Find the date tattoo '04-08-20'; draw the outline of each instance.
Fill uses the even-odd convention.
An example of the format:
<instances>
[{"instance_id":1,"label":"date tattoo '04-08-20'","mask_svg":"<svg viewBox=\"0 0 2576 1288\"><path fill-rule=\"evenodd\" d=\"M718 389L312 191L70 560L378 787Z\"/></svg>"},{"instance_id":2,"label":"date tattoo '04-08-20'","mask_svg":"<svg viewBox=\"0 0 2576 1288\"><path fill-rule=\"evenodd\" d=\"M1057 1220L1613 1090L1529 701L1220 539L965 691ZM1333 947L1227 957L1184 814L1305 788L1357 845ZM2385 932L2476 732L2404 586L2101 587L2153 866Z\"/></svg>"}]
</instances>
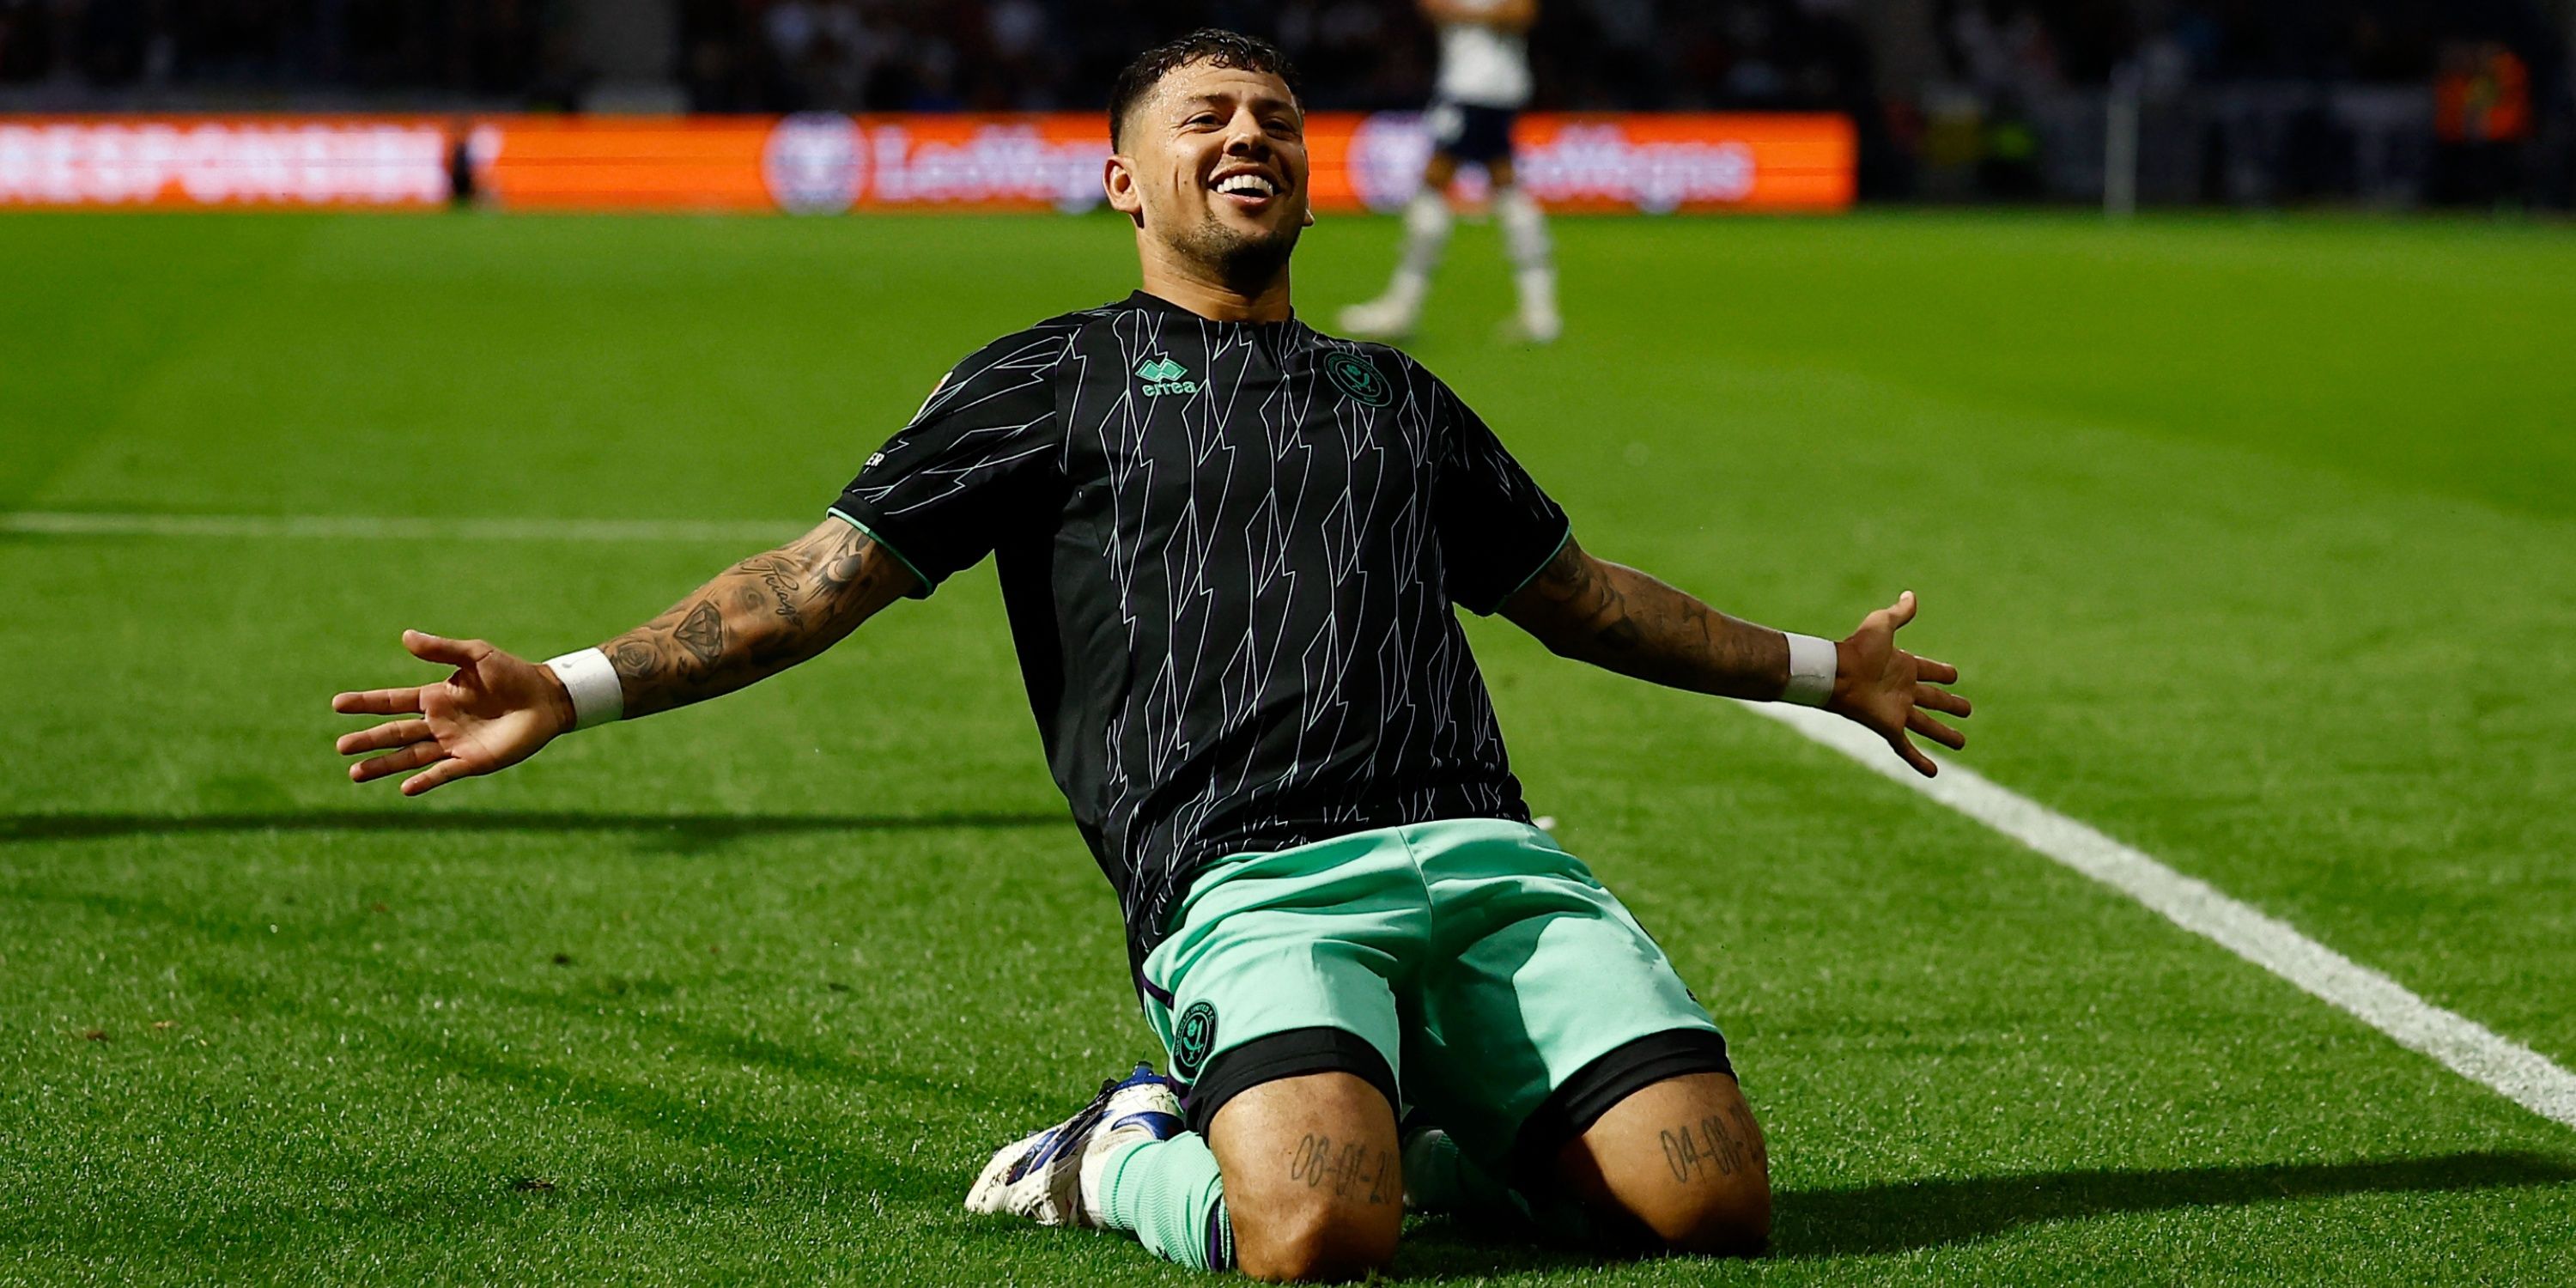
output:
<instances>
[{"instance_id":1,"label":"date tattoo '04-08-20'","mask_svg":"<svg viewBox=\"0 0 2576 1288\"><path fill-rule=\"evenodd\" d=\"M1761 1164L1761 1148L1748 1120L1741 1135L1720 1115L1706 1115L1696 1122L1683 1122L1660 1133L1661 1148L1676 1181L1686 1183L1712 1176L1732 1176L1747 1166Z\"/></svg>"}]
</instances>

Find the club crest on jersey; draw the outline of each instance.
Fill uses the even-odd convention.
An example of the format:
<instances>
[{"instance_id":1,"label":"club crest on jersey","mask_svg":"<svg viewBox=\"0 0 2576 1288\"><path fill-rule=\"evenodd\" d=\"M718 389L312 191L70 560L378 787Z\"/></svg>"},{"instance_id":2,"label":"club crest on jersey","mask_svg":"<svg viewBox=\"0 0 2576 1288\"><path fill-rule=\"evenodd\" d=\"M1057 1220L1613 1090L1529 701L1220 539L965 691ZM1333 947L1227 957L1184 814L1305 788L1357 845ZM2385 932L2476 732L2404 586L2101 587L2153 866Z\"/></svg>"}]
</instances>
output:
<instances>
[{"instance_id":1,"label":"club crest on jersey","mask_svg":"<svg viewBox=\"0 0 2576 1288\"><path fill-rule=\"evenodd\" d=\"M1148 397L1158 397L1168 394L1194 395L1199 392L1199 384L1187 379L1188 370L1165 355L1155 355L1141 362L1134 373L1146 382L1141 391Z\"/></svg>"},{"instance_id":2,"label":"club crest on jersey","mask_svg":"<svg viewBox=\"0 0 2576 1288\"><path fill-rule=\"evenodd\" d=\"M1374 363L1361 355L1350 353L1334 353L1324 361L1325 374L1351 399L1370 407L1385 407L1393 401L1393 386Z\"/></svg>"}]
</instances>

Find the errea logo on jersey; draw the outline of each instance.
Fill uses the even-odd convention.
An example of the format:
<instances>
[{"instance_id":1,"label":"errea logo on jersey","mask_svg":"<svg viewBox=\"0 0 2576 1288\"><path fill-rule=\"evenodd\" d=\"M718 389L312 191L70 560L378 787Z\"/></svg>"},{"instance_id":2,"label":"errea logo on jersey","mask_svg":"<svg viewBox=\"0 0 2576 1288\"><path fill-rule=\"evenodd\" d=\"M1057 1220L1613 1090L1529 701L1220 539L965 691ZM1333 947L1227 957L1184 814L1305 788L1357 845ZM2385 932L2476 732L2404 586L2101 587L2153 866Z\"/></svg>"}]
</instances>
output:
<instances>
[{"instance_id":1,"label":"errea logo on jersey","mask_svg":"<svg viewBox=\"0 0 2576 1288\"><path fill-rule=\"evenodd\" d=\"M1143 361L1135 370L1136 375L1147 382L1142 391L1147 397L1157 397L1167 394L1194 395L1199 392L1198 384L1185 378L1188 374L1187 369L1162 354Z\"/></svg>"}]
</instances>

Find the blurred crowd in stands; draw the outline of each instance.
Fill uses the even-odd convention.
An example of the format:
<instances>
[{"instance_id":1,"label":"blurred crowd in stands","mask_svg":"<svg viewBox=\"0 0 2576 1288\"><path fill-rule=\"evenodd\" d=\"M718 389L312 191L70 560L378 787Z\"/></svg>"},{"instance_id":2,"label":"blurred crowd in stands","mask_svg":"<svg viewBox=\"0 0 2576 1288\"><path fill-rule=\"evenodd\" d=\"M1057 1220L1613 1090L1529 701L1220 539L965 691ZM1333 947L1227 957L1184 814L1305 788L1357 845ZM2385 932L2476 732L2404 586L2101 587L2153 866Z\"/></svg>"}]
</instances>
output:
<instances>
[{"instance_id":1,"label":"blurred crowd in stands","mask_svg":"<svg viewBox=\"0 0 2576 1288\"><path fill-rule=\"evenodd\" d=\"M1177 3L1172 0L998 0L978 6L854 3L850 0L780 0L758 8L758 41L746 40L740 18L751 6L705 0L693 7L688 79L701 101L839 106L1091 107L1103 99L1110 76L1134 51L1195 24L1228 25L1272 38L1299 64L1310 100L1318 106L1365 109L1417 107L1429 94L1434 62L1433 32L1405 0L1280 0L1276 3ZM1544 4L1531 47L1545 106L1577 108L1838 107L1870 86L1867 45L1838 4L1789 0L1556 0Z\"/></svg>"},{"instance_id":2,"label":"blurred crowd in stands","mask_svg":"<svg viewBox=\"0 0 2576 1288\"><path fill-rule=\"evenodd\" d=\"M1941 0L1939 27L1946 57L1955 75L1986 90L2037 91L2060 85L2101 85L2126 69L2141 77L2151 90L2233 82L2427 83L2444 43L2464 38L2502 40L2522 48L2524 57L2558 62L2568 35L2563 11L2555 28L2544 8L2516 0L2074 0Z\"/></svg>"},{"instance_id":3,"label":"blurred crowd in stands","mask_svg":"<svg viewBox=\"0 0 2576 1288\"><path fill-rule=\"evenodd\" d=\"M547 55L546 0L0 0L0 87L85 88L113 93L169 88L183 91L407 95L432 94L514 103L543 90Z\"/></svg>"},{"instance_id":4,"label":"blurred crowd in stands","mask_svg":"<svg viewBox=\"0 0 2576 1288\"><path fill-rule=\"evenodd\" d=\"M1419 105L1431 83L1432 33L1406 0L674 0L672 75L697 111L1025 109L1096 107L1117 67L1140 48L1197 25L1224 25L1274 38L1300 63L1314 104L1355 109ZM579 0L0 0L0 85L74 82L101 90L143 86L435 96L546 106L579 93L585 75L574 37ZM1575 107L1832 106L1869 80L1867 48L1840 0L1550 0L1533 46L1550 103Z\"/></svg>"},{"instance_id":5,"label":"blurred crowd in stands","mask_svg":"<svg viewBox=\"0 0 2576 1288\"><path fill-rule=\"evenodd\" d=\"M1300 63L1313 106L1368 109L1417 107L1430 92L1434 35L1409 0L0 0L0 110L238 107L595 109L622 106L722 112L1094 109L1116 68L1139 48L1196 25L1225 25L1272 37ZM2044 195L2051 187L2037 171L2013 178L2014 155L2084 131L2064 103L2115 85L2151 100L2222 95L2231 86L2397 87L2465 104L2472 129L2542 140L2571 116L2566 57L2576 0L1545 0L1531 44L1542 109L1826 109L1851 114L1865 135L1865 187L1882 194L1918 191L1917 173L1967 146L1982 195ZM606 80L632 88L640 57L652 95L603 95ZM1966 113L1968 145L1940 141ZM624 70L602 70L608 45L624 50ZM2221 126L2197 118L2184 129L2208 136Z\"/></svg>"},{"instance_id":6,"label":"blurred crowd in stands","mask_svg":"<svg viewBox=\"0 0 2576 1288\"><path fill-rule=\"evenodd\" d=\"M2576 4L2509 0L1937 0L1942 79L1894 107L1891 123L1906 135L1892 152L1912 166L1904 192L1963 196L2068 197L2101 192L2111 103L2127 103L2141 183L2149 200L2257 203L2350 197L2376 203L2529 201L2562 206L2576 203L2576 97L2571 97L2567 59ZM1974 181L1939 193L1944 169Z\"/></svg>"}]
</instances>

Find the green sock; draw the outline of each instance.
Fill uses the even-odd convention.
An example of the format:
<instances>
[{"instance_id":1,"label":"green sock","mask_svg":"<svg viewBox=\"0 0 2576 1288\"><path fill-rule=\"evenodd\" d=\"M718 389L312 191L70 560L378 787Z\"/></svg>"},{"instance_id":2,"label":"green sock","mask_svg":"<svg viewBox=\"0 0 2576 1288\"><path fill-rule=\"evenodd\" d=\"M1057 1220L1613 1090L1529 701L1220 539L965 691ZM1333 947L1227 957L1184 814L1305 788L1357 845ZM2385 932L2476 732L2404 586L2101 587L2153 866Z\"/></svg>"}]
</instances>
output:
<instances>
[{"instance_id":1,"label":"green sock","mask_svg":"<svg viewBox=\"0 0 2576 1288\"><path fill-rule=\"evenodd\" d=\"M1587 1211L1578 1202L1556 1195L1533 1197L1510 1187L1466 1155L1445 1132L1434 1130L1417 1135L1403 1153L1405 1186L1408 1197L1419 1209L1472 1218L1525 1222L1545 1237L1560 1242L1583 1244L1594 1240L1597 1233Z\"/></svg>"},{"instance_id":2,"label":"green sock","mask_svg":"<svg viewBox=\"0 0 2576 1288\"><path fill-rule=\"evenodd\" d=\"M1512 1191L1468 1158L1446 1132L1434 1129L1416 1135L1401 1154L1406 1196L1419 1210L1478 1216L1519 1215Z\"/></svg>"},{"instance_id":3,"label":"green sock","mask_svg":"<svg viewBox=\"0 0 2576 1288\"><path fill-rule=\"evenodd\" d=\"M1202 1139L1194 1133L1184 1133L1167 1140L1140 1142L1107 1162L1104 1173L1108 1179L1100 1214L1111 1228L1133 1231L1148 1251L1181 1265L1199 1269L1231 1270L1234 1259L1233 1235L1223 1201L1222 1179L1218 1163Z\"/></svg>"},{"instance_id":4,"label":"green sock","mask_svg":"<svg viewBox=\"0 0 2576 1288\"><path fill-rule=\"evenodd\" d=\"M1544 1238L1560 1243L1587 1246L1599 1243L1601 1236L1589 1210L1579 1202L1561 1195L1533 1199L1518 1191L1511 1191L1511 1197L1515 1206Z\"/></svg>"}]
</instances>

